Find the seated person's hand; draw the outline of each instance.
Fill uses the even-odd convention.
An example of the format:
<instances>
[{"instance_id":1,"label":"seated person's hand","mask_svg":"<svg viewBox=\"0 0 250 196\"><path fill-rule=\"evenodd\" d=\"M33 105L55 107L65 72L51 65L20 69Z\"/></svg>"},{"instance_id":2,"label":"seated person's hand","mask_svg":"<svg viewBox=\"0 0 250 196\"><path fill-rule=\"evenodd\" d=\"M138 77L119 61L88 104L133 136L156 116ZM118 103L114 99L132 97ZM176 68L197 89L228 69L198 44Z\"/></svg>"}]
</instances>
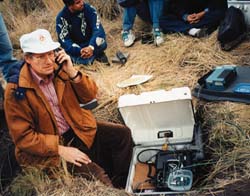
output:
<instances>
[{"instance_id":1,"label":"seated person's hand","mask_svg":"<svg viewBox=\"0 0 250 196\"><path fill-rule=\"evenodd\" d=\"M59 145L58 149L58 153L62 158L68 162L72 163L80 167L81 167L82 164L87 164L92 162L88 156L84 153L78 149L77 148L65 146Z\"/></svg>"},{"instance_id":2,"label":"seated person's hand","mask_svg":"<svg viewBox=\"0 0 250 196\"><path fill-rule=\"evenodd\" d=\"M85 47L81 49L81 57L84 58L89 58L93 56L93 49L92 48L88 46L89 47Z\"/></svg>"},{"instance_id":3,"label":"seated person's hand","mask_svg":"<svg viewBox=\"0 0 250 196\"><path fill-rule=\"evenodd\" d=\"M195 13L188 15L187 20L190 24L198 23L204 16L205 15L205 11L201 11L203 12Z\"/></svg>"},{"instance_id":4,"label":"seated person's hand","mask_svg":"<svg viewBox=\"0 0 250 196\"><path fill-rule=\"evenodd\" d=\"M189 14L187 17L187 21L191 24L198 22L197 19L196 13L192 13L194 14Z\"/></svg>"},{"instance_id":5,"label":"seated person's hand","mask_svg":"<svg viewBox=\"0 0 250 196\"><path fill-rule=\"evenodd\" d=\"M204 11L202 11L196 14L196 18L197 20L201 20L204 16L206 12Z\"/></svg>"}]
</instances>

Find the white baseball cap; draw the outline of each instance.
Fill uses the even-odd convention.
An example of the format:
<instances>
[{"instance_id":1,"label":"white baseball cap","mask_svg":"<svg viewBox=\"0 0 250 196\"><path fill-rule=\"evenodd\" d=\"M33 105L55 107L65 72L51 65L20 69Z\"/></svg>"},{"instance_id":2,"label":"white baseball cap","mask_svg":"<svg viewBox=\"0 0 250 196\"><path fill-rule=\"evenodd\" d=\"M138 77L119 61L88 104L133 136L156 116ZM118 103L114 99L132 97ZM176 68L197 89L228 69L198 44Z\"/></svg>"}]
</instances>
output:
<instances>
[{"instance_id":1,"label":"white baseball cap","mask_svg":"<svg viewBox=\"0 0 250 196\"><path fill-rule=\"evenodd\" d=\"M47 30L43 29L38 29L30 33L22 35L20 39L20 45L24 53L28 53L26 52L33 53L43 53L51 51L61 46L59 42L54 42L50 34Z\"/></svg>"}]
</instances>

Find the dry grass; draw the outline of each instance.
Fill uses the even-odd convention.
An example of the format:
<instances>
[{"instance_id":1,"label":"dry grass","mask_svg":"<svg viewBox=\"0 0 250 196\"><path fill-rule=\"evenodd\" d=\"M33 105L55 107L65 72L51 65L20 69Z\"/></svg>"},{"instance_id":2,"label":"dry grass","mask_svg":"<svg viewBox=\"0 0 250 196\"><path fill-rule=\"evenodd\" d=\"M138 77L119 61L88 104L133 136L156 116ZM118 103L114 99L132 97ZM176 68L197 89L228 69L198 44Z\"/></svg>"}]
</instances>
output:
<instances>
[{"instance_id":1,"label":"dry grass","mask_svg":"<svg viewBox=\"0 0 250 196\"><path fill-rule=\"evenodd\" d=\"M111 20L115 18L120 13L121 9L118 5L116 0L98 0L100 1L93 0L89 0L85 2L87 2L95 6L95 7L102 18L106 18Z\"/></svg>"},{"instance_id":2,"label":"dry grass","mask_svg":"<svg viewBox=\"0 0 250 196\"><path fill-rule=\"evenodd\" d=\"M81 66L78 67L95 79L99 87L99 105L94 111L97 119L108 120L116 122L120 122L117 106L118 97L123 94L130 93L140 93L144 91L148 91L160 89L164 89L168 90L174 87L188 86L192 89L196 84L199 77L213 68L220 65L227 64L250 65L249 57L250 49L250 45L249 41L244 42L240 47L231 52L225 52L221 50L216 40L217 31L207 38L198 39L176 34L165 36L165 42L163 46L159 47L152 45L142 45L139 40L130 48L124 48L120 39L121 25L121 18L119 17L111 21L103 18L102 21L107 34L108 44L107 55L111 58L118 49L124 52L128 52L130 55L128 62L123 66L117 64L113 64L109 67L96 62L91 67ZM195 107L200 106L203 110L204 121L202 125L204 130L207 134L205 150L213 164L209 168L204 181L200 183L200 189L205 192L213 188L220 188L237 181L249 179L250 163L250 147L249 142L250 126L249 122L250 114L250 106L245 104L226 102L217 103L213 102L206 102L193 98ZM11 37L16 47L16 55L20 54L18 39L21 34L32 31L37 28L45 28L49 30L55 38L54 19L57 12L62 6L60 0L54 1L50 1L44 0L44 5L50 9L31 12L27 15L16 8L11 8L8 2L4 2L3 7L8 10L4 15L8 21ZM55 184L43 179L45 188L40 190L38 185L34 184L37 192L41 195L74 195L73 193L60 191L78 191L79 186L87 184L81 179L71 179L74 186L67 186L68 190L62 189L64 183ZM153 79L144 84L132 87L122 89L117 87L116 84L121 81L128 78L134 74L149 74L153 75ZM110 18L115 1L90 1L100 10L105 10L101 15ZM139 37L145 25L143 22L137 19L135 26L136 33ZM94 183L85 186L94 191L100 186ZM54 190L53 187L59 187ZM19 10L14 12L11 10Z\"/></svg>"},{"instance_id":3,"label":"dry grass","mask_svg":"<svg viewBox=\"0 0 250 196\"><path fill-rule=\"evenodd\" d=\"M249 131L249 105L242 104L238 103L225 102L223 103L204 103L204 113L206 117L204 123L205 127L209 127L209 136L207 139L207 144L206 148L210 153L212 161L213 159L216 163L212 167L210 172L207 176L206 182L208 186L215 187L223 187L224 182L229 182L236 181L240 179L249 179L249 171L250 163L249 158L250 154L249 152L250 148Z\"/></svg>"},{"instance_id":4,"label":"dry grass","mask_svg":"<svg viewBox=\"0 0 250 196\"><path fill-rule=\"evenodd\" d=\"M120 190L105 186L100 182L98 180L88 181L83 178L79 177L74 177L65 175L64 171L60 170L54 170L53 175L57 177L53 179L46 174L37 169L33 168L27 169L14 180L12 184L9 188L13 195L19 196L20 195L32 195L36 194L42 196L59 196L63 195L72 196L84 195L93 196L99 195L100 196L125 196L129 195L123 190Z\"/></svg>"},{"instance_id":5,"label":"dry grass","mask_svg":"<svg viewBox=\"0 0 250 196\"><path fill-rule=\"evenodd\" d=\"M54 16L56 16L59 11L64 7L64 4L62 0L56 0L52 1L48 0L42 0L45 5L48 11L49 9L53 14L54 12Z\"/></svg>"}]
</instances>

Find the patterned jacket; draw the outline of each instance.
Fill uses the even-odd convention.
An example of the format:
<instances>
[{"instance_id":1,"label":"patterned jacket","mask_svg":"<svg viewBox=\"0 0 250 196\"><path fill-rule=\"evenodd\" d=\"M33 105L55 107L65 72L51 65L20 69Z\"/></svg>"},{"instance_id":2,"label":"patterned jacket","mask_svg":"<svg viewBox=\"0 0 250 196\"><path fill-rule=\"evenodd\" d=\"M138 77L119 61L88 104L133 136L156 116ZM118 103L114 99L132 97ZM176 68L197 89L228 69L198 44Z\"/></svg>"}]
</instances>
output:
<instances>
[{"instance_id":1,"label":"patterned jacket","mask_svg":"<svg viewBox=\"0 0 250 196\"><path fill-rule=\"evenodd\" d=\"M95 48L100 45L106 41L106 36L103 27L97 14L96 9L92 6L84 2L84 6L83 10L72 14L66 5L59 13L56 18L56 30L58 35L58 39L62 46L69 55L76 56L80 56L80 49L89 45L93 46Z\"/></svg>"}]
</instances>

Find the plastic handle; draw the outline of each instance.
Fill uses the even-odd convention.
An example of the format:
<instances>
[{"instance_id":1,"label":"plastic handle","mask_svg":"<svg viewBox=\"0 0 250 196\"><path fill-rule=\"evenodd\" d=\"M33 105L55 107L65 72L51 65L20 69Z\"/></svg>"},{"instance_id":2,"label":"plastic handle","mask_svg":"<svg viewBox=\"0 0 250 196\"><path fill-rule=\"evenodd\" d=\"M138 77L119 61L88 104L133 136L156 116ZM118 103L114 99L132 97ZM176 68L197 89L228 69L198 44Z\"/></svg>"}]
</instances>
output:
<instances>
[{"instance_id":1,"label":"plastic handle","mask_svg":"<svg viewBox=\"0 0 250 196\"><path fill-rule=\"evenodd\" d=\"M122 64L125 64L127 61L127 59L121 51L118 51L116 54L117 57Z\"/></svg>"}]
</instances>

